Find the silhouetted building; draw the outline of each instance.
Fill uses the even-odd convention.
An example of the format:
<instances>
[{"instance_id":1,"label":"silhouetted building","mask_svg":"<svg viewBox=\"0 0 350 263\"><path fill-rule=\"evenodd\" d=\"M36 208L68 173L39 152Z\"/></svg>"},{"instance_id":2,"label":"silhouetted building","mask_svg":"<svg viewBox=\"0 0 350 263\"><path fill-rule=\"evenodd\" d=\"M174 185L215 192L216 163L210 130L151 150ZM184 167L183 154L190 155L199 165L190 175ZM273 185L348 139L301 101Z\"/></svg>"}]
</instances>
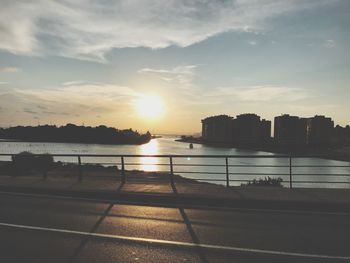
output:
<instances>
[{"instance_id":1,"label":"silhouetted building","mask_svg":"<svg viewBox=\"0 0 350 263\"><path fill-rule=\"evenodd\" d=\"M292 116L286 114L274 117L274 141L278 144L290 148L297 147L302 147L307 145L314 146L326 146L331 144L346 145L350 145L350 127L346 126L345 128L338 126L334 129L334 123L331 118L319 115L309 118L301 118L297 116ZM239 114L234 118L227 115L220 115L208 117L202 120L202 137L204 141L210 142L227 143L235 145L249 145L266 144L271 142L271 121L259 118L261 117L253 113Z\"/></svg>"},{"instance_id":2,"label":"silhouetted building","mask_svg":"<svg viewBox=\"0 0 350 263\"><path fill-rule=\"evenodd\" d=\"M317 145L322 146L331 144L332 136L333 135L334 123L331 118L328 118L324 116L317 115L307 120L307 141L308 145L313 145L313 146Z\"/></svg>"},{"instance_id":3,"label":"silhouetted building","mask_svg":"<svg viewBox=\"0 0 350 263\"><path fill-rule=\"evenodd\" d=\"M346 127L342 127L338 125L334 128L333 133L333 143L337 145L345 146L350 145L350 127L348 124Z\"/></svg>"},{"instance_id":4,"label":"silhouetted building","mask_svg":"<svg viewBox=\"0 0 350 263\"><path fill-rule=\"evenodd\" d=\"M208 117L202 120L202 136L203 140L210 142L227 142L231 141L232 120L233 118L227 115L217 115L219 116L214 116Z\"/></svg>"},{"instance_id":5,"label":"silhouetted building","mask_svg":"<svg viewBox=\"0 0 350 263\"><path fill-rule=\"evenodd\" d=\"M260 124L260 133L261 139L260 137L261 142L269 142L271 139L271 121L263 119Z\"/></svg>"},{"instance_id":6,"label":"silhouetted building","mask_svg":"<svg viewBox=\"0 0 350 263\"><path fill-rule=\"evenodd\" d=\"M304 118L300 118L296 116L291 116L287 114L283 114L285 115L278 116L274 118L274 138L276 143L283 145L296 146L305 145L307 141L307 134L306 130L307 120Z\"/></svg>"},{"instance_id":7,"label":"silhouetted building","mask_svg":"<svg viewBox=\"0 0 350 263\"><path fill-rule=\"evenodd\" d=\"M260 142L261 137L260 133L261 127L261 123L260 118L258 115L254 114L242 114L235 117L237 118L233 120L233 133L232 131L233 138L233 142L237 143L248 144L255 144Z\"/></svg>"},{"instance_id":8,"label":"silhouetted building","mask_svg":"<svg viewBox=\"0 0 350 263\"><path fill-rule=\"evenodd\" d=\"M202 120L202 137L204 141L211 142L219 142L239 144L256 144L269 141L271 134L271 122L266 120L261 121L259 116L255 114L241 114L234 118L227 115L221 115L209 117Z\"/></svg>"}]
</instances>

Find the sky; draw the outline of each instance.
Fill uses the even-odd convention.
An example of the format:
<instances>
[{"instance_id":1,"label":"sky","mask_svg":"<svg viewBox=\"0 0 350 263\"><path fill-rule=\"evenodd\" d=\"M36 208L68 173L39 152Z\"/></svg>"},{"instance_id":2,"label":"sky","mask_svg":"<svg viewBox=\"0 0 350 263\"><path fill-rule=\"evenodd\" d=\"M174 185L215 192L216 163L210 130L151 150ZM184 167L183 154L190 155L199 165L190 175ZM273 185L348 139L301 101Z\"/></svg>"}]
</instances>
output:
<instances>
[{"instance_id":1,"label":"sky","mask_svg":"<svg viewBox=\"0 0 350 263\"><path fill-rule=\"evenodd\" d=\"M69 0L0 0L0 127L23 125L51 124L62 125L70 123L96 126L102 124L122 129L129 128L157 133L189 134L201 131L201 119L211 115L226 114L233 116L244 113L255 113L266 119L273 120L274 116L286 113L303 117L309 117L319 114L332 117L335 123L343 126L350 123L350 0L151 0ZM143 114L154 110L153 114Z\"/></svg>"}]
</instances>

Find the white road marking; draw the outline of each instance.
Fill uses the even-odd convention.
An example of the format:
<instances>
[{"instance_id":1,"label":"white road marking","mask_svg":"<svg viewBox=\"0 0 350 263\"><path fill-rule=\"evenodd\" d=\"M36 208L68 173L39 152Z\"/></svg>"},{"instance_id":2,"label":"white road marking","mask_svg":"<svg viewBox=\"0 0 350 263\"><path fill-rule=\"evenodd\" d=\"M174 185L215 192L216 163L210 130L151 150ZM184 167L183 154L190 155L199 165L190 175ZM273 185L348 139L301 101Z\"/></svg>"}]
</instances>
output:
<instances>
[{"instance_id":1,"label":"white road marking","mask_svg":"<svg viewBox=\"0 0 350 263\"><path fill-rule=\"evenodd\" d=\"M140 201L125 201L109 199L87 198L83 197L67 196L60 195L42 194L23 193L15 192L4 191L0 191L0 194L19 196L24 196L28 197L41 198L45 197L46 198L67 200L71 200L91 202L102 203L110 203L128 205L134 205L163 206L171 208L180 206L180 204L176 204L172 205L167 203L160 203L154 202L148 203ZM285 210L273 209L265 208L267 209L251 208L245 208L223 207L217 207L201 205L187 205L189 209L200 209L229 211L242 212L248 211L251 212L271 212L293 214L304 214L327 215L336 215L343 216L341 215L349 216L350 212L326 212L318 211L296 210Z\"/></svg>"},{"instance_id":2,"label":"white road marking","mask_svg":"<svg viewBox=\"0 0 350 263\"><path fill-rule=\"evenodd\" d=\"M350 256L338 256L317 254L313 254L290 252L281 251L258 249L237 247L205 244L200 244L185 242L165 240L147 238L135 237L116 235L97 233L77 231L64 229L50 228L34 226L23 225L4 223L0 222L0 226L6 227L40 231L62 233L83 236L98 238L109 239L121 241L129 241L162 245L168 245L182 247L198 248L218 250L232 251L239 252L245 252L286 256L303 257L325 259L350 260Z\"/></svg>"}]
</instances>

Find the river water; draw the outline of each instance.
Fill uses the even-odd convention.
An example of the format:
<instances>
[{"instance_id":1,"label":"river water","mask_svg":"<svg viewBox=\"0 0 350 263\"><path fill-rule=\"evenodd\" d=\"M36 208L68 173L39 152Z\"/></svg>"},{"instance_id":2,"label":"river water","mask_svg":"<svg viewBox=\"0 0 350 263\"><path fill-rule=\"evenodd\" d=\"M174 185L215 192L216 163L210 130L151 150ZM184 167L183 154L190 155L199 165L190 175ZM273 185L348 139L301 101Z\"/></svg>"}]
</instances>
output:
<instances>
[{"instance_id":1,"label":"river water","mask_svg":"<svg viewBox=\"0 0 350 263\"><path fill-rule=\"evenodd\" d=\"M140 145L108 145L86 144L51 143L16 142L0 141L0 153L15 154L24 151L28 151L33 153L68 154L120 154L143 155L245 155L253 156L268 155L272 158L232 158L228 159L230 178L230 185L239 185L243 182L233 180L249 180L267 177L279 177L283 179L284 185L288 186L289 174L289 158L275 158L273 153L232 148L221 148L195 144L193 149L190 149L188 143L176 142L174 137L164 137L151 140L148 144ZM293 185L297 187L311 187L350 188L350 162L336 161L317 158L294 158L292 162ZM174 169L174 173L179 174L185 177L196 179L203 179L212 183L225 184L226 176L225 158L196 158L184 157L184 158L173 158ZM149 171L169 171L169 158L144 157L142 158L125 158L126 169L135 169ZM82 162L89 163L116 164L120 167L120 158L83 157ZM76 162L78 158L62 157L60 158L56 157L55 161ZM220 167L208 166L188 166L193 165L221 165ZM0 160L9 160L9 157L2 156ZM262 166L281 166L279 167L260 167ZM176 166L183 163L186 166ZM333 183L319 183L329 181Z\"/></svg>"}]
</instances>

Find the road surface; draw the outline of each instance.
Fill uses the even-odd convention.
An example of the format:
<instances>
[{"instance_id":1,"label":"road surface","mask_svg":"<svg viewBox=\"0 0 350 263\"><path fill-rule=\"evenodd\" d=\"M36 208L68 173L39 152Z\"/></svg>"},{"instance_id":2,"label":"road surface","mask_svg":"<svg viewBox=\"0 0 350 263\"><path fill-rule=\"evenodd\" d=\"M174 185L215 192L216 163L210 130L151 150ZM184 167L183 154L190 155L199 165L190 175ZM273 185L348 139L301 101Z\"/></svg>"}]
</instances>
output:
<instances>
[{"instance_id":1,"label":"road surface","mask_svg":"<svg viewBox=\"0 0 350 263\"><path fill-rule=\"evenodd\" d=\"M0 262L138 262L350 262L350 213L265 210L261 209L217 209L210 207L195 208L175 207L159 207L149 206L140 200L140 204L120 204L116 202L106 202L73 198L64 198L25 194L15 194L0 192Z\"/></svg>"}]
</instances>

